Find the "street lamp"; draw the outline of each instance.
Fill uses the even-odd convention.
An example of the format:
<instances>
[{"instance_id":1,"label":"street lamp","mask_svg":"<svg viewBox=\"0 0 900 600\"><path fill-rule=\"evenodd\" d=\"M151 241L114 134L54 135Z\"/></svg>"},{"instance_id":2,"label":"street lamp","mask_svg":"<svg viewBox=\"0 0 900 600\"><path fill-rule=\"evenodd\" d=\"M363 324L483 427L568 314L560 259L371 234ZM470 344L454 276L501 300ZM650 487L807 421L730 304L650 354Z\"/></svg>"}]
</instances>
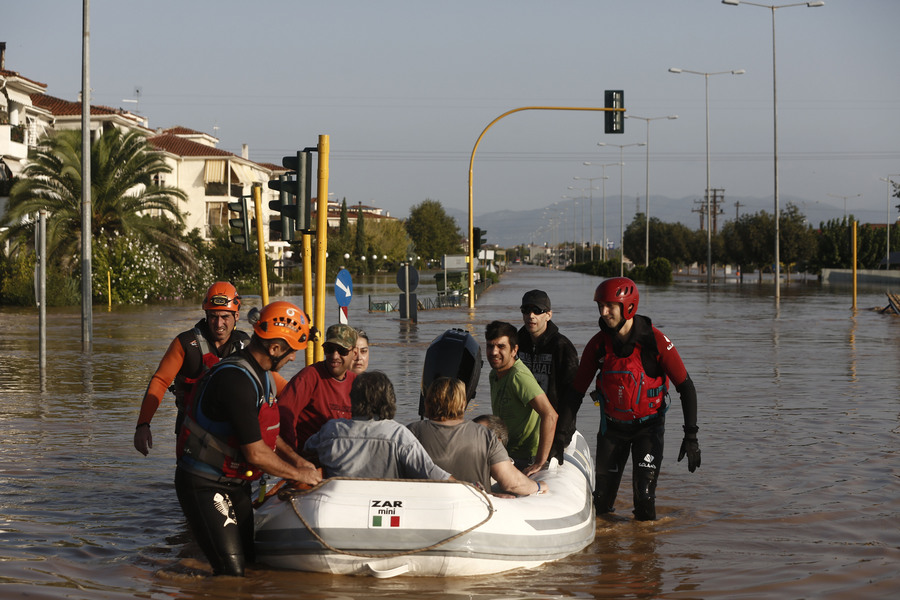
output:
<instances>
[{"instance_id":1,"label":"street lamp","mask_svg":"<svg viewBox=\"0 0 900 600\"><path fill-rule=\"evenodd\" d=\"M646 142L645 175L645 198L646 206L645 210L646 230L645 261L645 267L649 266L649 233L650 229L649 210L649 150L650 128L650 121L654 120L665 119L673 120L678 118L678 115L673 115L658 117L641 117L626 114L625 118L639 119L645 121L647 126Z\"/></svg>"},{"instance_id":2,"label":"street lamp","mask_svg":"<svg viewBox=\"0 0 900 600\"><path fill-rule=\"evenodd\" d=\"M585 180L589 181L589 188L590 192L589 196L590 202L590 257L592 263L594 259L593 214L593 204L592 193L594 189L600 189L593 186L593 181L606 178L605 174L604 176L600 177L588 178L576 176L572 178L575 180ZM589 165L590 163L586 161L585 165Z\"/></svg>"},{"instance_id":3,"label":"street lamp","mask_svg":"<svg viewBox=\"0 0 900 600\"><path fill-rule=\"evenodd\" d=\"M608 166L617 166L621 163L607 163L609 164L596 165L601 167L602 171L602 176L599 178L602 180L603 216L602 222L603 240L601 251L601 260L605 261L607 258L607 246L606 223L606 203L605 182L609 177L605 175L605 168ZM583 162L583 165L587 166L591 166L594 164L590 162Z\"/></svg>"},{"instance_id":4,"label":"street lamp","mask_svg":"<svg viewBox=\"0 0 900 600\"><path fill-rule=\"evenodd\" d=\"M890 189L892 182L890 178L893 177L900 177L900 174L887 175L887 178L878 178L882 181L886 181L886 272L889 272L890 268L890 224L891 220L890 205Z\"/></svg>"},{"instance_id":5,"label":"street lamp","mask_svg":"<svg viewBox=\"0 0 900 600\"><path fill-rule=\"evenodd\" d=\"M567 186L567 189L572 190L578 190L582 192L582 195L578 198L582 200L581 205L581 237L580 241L582 250L582 258L584 257L583 246L585 240L584 231L584 199L589 199L590 221L589 226L591 230L590 240L591 248L591 262L593 262L593 235L592 216L593 212L592 199L592 193L593 189L600 189L595 187L584 188L580 188L572 186ZM590 191L589 196L584 196L584 191ZM572 179L585 179L576 176Z\"/></svg>"},{"instance_id":6,"label":"street lamp","mask_svg":"<svg viewBox=\"0 0 900 600\"><path fill-rule=\"evenodd\" d=\"M706 201L707 223L707 286L710 287L711 283L711 270L712 266L711 253L711 239L712 235L711 220L712 211L711 206L710 154L709 117L709 76L724 74L740 75L745 73L745 69L715 72L702 72L678 68L670 68L669 72L677 74L685 73L701 75L705 78L706 117Z\"/></svg>"},{"instance_id":7,"label":"street lamp","mask_svg":"<svg viewBox=\"0 0 900 600\"><path fill-rule=\"evenodd\" d=\"M776 9L799 6L814 7L824 6L824 1L804 2L781 5L773 5L750 2L743 0L722 0L723 4L737 6L741 3L770 9L772 18L772 52L773 74L773 147L774 181L775 260L775 297L776 301L780 299L780 222L779 199L778 158L777 111L776 45L775 24L775 13Z\"/></svg>"},{"instance_id":8,"label":"street lamp","mask_svg":"<svg viewBox=\"0 0 900 600\"><path fill-rule=\"evenodd\" d=\"M562 195L561 199L569 199L573 200L572 210L573 230L573 266L577 261L577 250L576 243L578 238L577 235L577 231L578 219L576 213L577 205L577 201L580 197L582 200L585 196L577 197ZM573 187L568 189L574 189ZM583 234L582 239L583 241Z\"/></svg>"},{"instance_id":9,"label":"street lamp","mask_svg":"<svg viewBox=\"0 0 900 600\"><path fill-rule=\"evenodd\" d=\"M837 198L843 200L843 213L844 211L843 217L846 222L847 216L847 199L859 197L863 194L858 194L851 196L844 196L832 194L828 194L829 197Z\"/></svg>"},{"instance_id":10,"label":"street lamp","mask_svg":"<svg viewBox=\"0 0 900 600\"><path fill-rule=\"evenodd\" d=\"M619 163L620 169L620 276L624 276L624 148L634 146L642 146L647 145L642 142L622 145L616 144L610 144L602 142L598 142L597 146L614 146L620 148L620 159Z\"/></svg>"}]
</instances>

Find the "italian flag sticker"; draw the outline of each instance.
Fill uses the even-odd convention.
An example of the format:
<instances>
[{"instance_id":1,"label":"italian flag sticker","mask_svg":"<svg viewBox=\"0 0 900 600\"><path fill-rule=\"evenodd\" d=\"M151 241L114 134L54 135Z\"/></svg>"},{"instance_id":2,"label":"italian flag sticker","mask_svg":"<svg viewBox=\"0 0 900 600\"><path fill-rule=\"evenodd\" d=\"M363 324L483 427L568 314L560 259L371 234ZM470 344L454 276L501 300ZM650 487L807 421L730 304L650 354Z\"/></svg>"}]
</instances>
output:
<instances>
[{"instance_id":1,"label":"italian flag sticker","mask_svg":"<svg viewBox=\"0 0 900 600\"><path fill-rule=\"evenodd\" d=\"M372 527L400 527L400 517L395 515L386 517L381 515L372 515Z\"/></svg>"}]
</instances>

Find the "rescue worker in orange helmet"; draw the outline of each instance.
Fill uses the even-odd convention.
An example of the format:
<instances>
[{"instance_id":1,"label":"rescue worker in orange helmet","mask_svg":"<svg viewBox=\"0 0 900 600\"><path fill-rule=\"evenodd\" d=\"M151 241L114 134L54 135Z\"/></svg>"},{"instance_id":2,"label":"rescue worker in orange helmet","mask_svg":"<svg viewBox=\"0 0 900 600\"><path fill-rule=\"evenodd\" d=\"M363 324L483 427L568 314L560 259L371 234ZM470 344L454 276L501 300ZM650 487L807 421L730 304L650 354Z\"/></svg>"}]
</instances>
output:
<instances>
[{"instance_id":1,"label":"rescue worker in orange helmet","mask_svg":"<svg viewBox=\"0 0 900 600\"><path fill-rule=\"evenodd\" d=\"M206 373L185 408L185 417L178 437L175 485L180 505L197 541L217 575L243 576L245 565L254 561L254 523L250 482L265 474L313 485L321 481L321 475L312 464L298 455L279 435L279 417L273 373L295 359L296 352L306 348L310 333L309 319L304 312L291 303L280 301L265 306L253 326L254 332L247 347L223 359Z\"/></svg>"},{"instance_id":2,"label":"rescue worker in orange helmet","mask_svg":"<svg viewBox=\"0 0 900 600\"><path fill-rule=\"evenodd\" d=\"M150 423L160 405L167 389L173 392L178 410L175 429L177 434L182 420L185 397L204 373L221 359L246 346L250 338L248 334L235 328L241 307L241 299L233 285L228 282L219 281L210 286L201 305L206 314L192 329L182 332L171 342L150 381L142 401L134 437L134 448L146 456L153 445Z\"/></svg>"},{"instance_id":3,"label":"rescue worker in orange helmet","mask_svg":"<svg viewBox=\"0 0 900 600\"><path fill-rule=\"evenodd\" d=\"M579 402L597 373L595 391L591 395L602 411L600 430L597 437L596 483L594 501L597 515L612 512L624 468L630 453L632 460L633 513L636 520L656 520L655 493L663 456L665 415L668 405L668 381L672 382L679 393L684 421L684 435L678 457L679 462L687 455L689 472L694 472L701 464L701 455L697 437L697 394L693 383L673 342L654 326L648 317L637 314L639 295L636 284L627 277L614 277L604 281L597 287L594 297L600 313L600 331L584 347L574 385Z\"/></svg>"}]
</instances>

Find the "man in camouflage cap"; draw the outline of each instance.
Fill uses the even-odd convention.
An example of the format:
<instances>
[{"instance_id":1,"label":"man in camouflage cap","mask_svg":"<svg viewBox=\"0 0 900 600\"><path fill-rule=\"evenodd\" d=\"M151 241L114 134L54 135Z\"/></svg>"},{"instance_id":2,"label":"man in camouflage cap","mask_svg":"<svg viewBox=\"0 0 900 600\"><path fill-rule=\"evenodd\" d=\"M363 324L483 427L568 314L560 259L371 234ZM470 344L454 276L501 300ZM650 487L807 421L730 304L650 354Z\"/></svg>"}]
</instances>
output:
<instances>
[{"instance_id":1,"label":"man in camouflage cap","mask_svg":"<svg viewBox=\"0 0 900 600\"><path fill-rule=\"evenodd\" d=\"M281 437L299 452L303 449L306 440L320 429L328 420L338 418L351 418L350 390L356 375L350 368L356 358L357 331L348 325L334 324L327 329L323 346L324 360L305 367L292 378L278 398L281 423Z\"/></svg>"}]
</instances>

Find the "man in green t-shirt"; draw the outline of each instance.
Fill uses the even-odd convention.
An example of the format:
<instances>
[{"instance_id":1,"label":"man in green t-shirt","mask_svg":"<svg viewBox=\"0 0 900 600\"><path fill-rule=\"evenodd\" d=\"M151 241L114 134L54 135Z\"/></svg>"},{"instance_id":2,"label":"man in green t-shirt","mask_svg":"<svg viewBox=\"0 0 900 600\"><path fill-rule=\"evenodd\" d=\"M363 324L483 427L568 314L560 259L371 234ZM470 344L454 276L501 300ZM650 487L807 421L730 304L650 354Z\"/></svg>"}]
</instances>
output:
<instances>
[{"instance_id":1,"label":"man in green t-shirt","mask_svg":"<svg viewBox=\"0 0 900 600\"><path fill-rule=\"evenodd\" d=\"M509 431L508 453L525 475L530 475L540 470L549 458L558 417L548 398L526 365L517 358L518 344L516 327L508 323L494 320L487 327L485 333L487 359L492 369L489 376L492 412L501 418Z\"/></svg>"}]
</instances>

